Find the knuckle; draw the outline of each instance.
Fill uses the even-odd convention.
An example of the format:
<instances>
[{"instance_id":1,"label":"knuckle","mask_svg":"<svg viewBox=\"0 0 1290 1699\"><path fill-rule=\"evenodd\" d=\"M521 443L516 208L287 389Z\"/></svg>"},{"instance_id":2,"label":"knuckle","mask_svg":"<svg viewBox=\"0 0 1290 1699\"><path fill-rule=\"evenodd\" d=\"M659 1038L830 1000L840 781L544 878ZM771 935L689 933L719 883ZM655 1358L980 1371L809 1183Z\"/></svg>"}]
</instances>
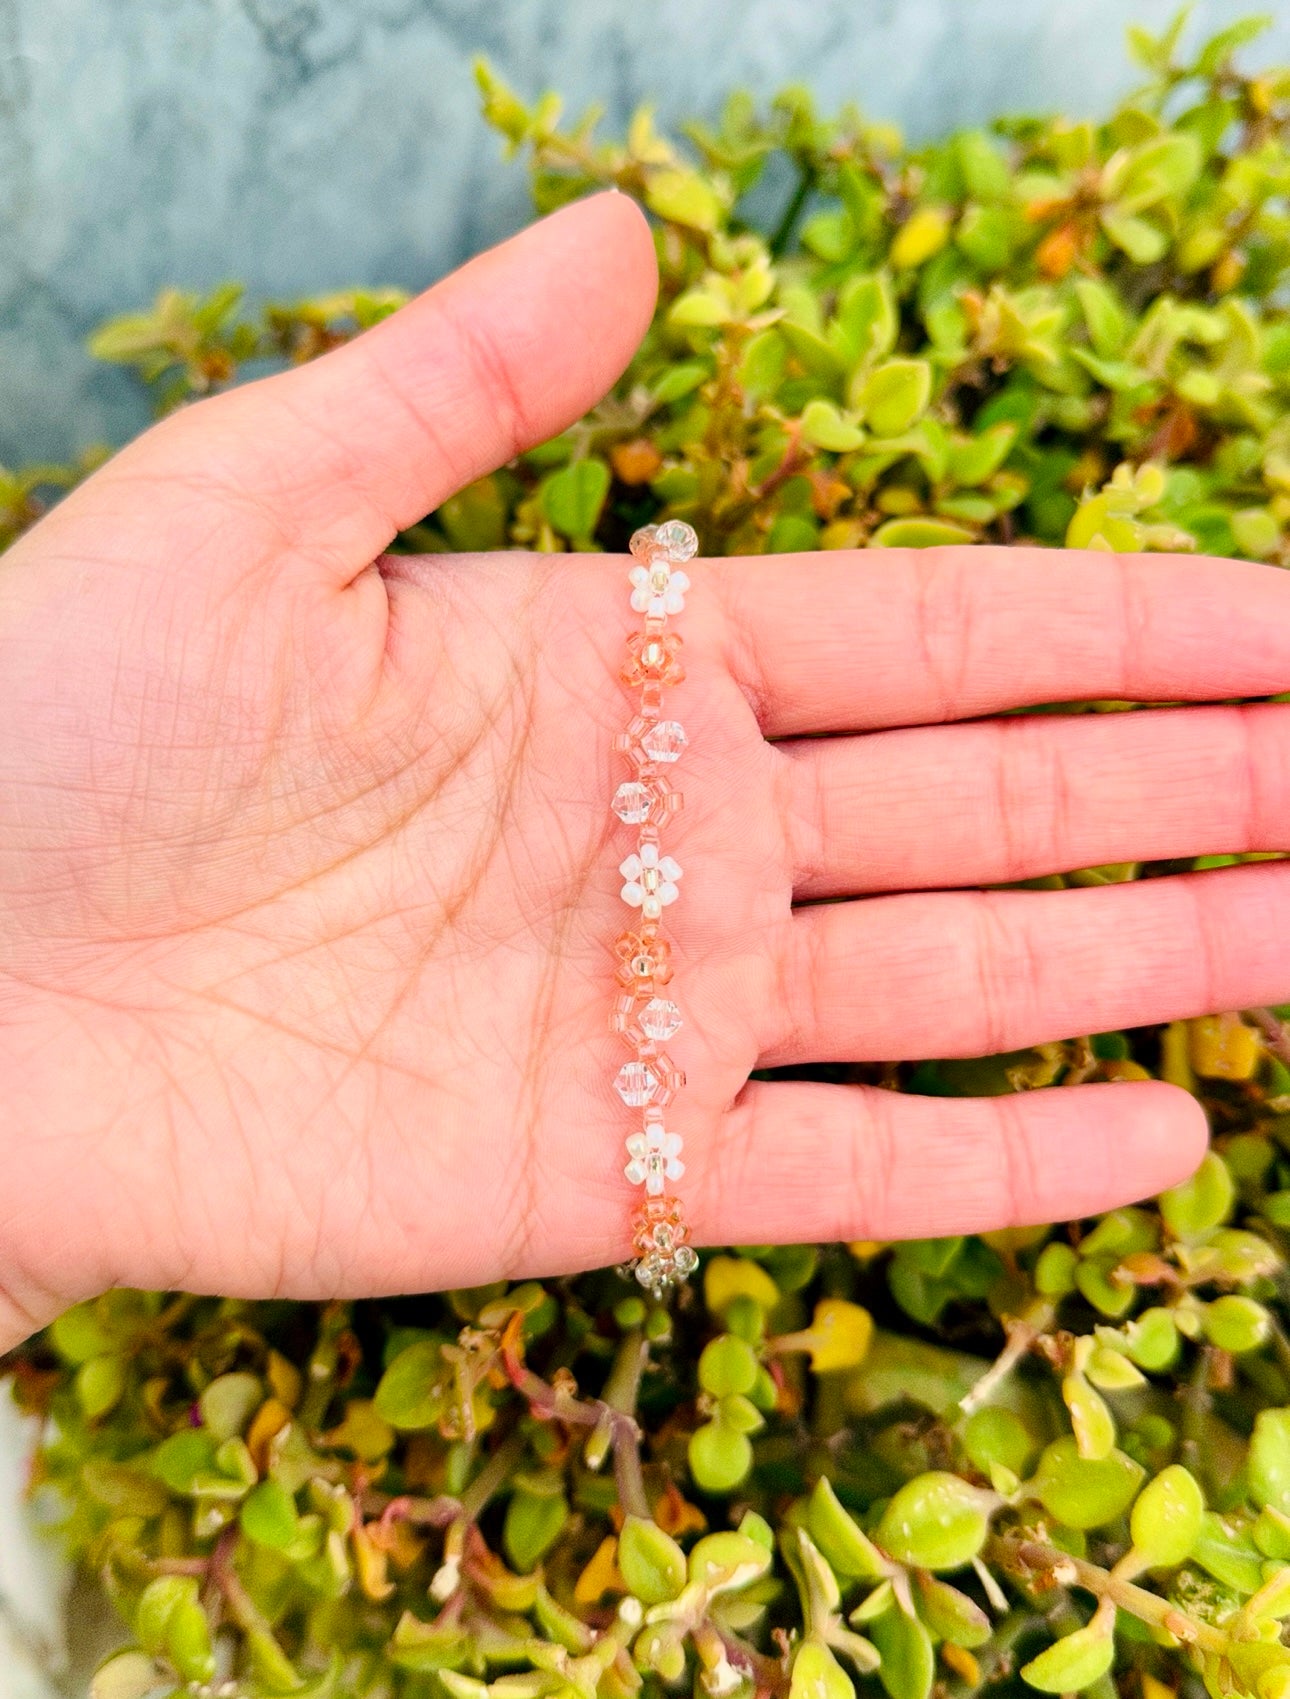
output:
<instances>
[{"instance_id":1,"label":"knuckle","mask_svg":"<svg viewBox=\"0 0 1290 1699\"><path fill-rule=\"evenodd\" d=\"M1000 1204L1004 1217L999 1226L1015 1226L1028 1224L1041 1217L1041 1186L1036 1164L1034 1144L1030 1134L1028 1106L1022 1097L996 1099L1000 1160L997 1173Z\"/></svg>"}]
</instances>

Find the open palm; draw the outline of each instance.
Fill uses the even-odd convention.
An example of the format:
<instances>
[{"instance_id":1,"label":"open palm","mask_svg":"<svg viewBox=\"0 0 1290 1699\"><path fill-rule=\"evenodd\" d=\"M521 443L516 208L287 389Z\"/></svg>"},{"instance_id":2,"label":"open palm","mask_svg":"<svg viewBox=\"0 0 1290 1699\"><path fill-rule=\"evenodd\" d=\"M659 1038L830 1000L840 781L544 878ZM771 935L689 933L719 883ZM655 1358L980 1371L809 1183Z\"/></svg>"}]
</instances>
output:
<instances>
[{"instance_id":1,"label":"open palm","mask_svg":"<svg viewBox=\"0 0 1290 1699\"><path fill-rule=\"evenodd\" d=\"M0 577L0 1062L5 1082L0 1346L78 1297L115 1283L297 1297L413 1290L599 1266L629 1251L624 1109L611 1086L625 1046L609 1029L624 831L608 810L630 698L616 676L630 615L623 556L382 556L395 534L466 483L574 420L614 382L649 322L656 285L650 234L633 202L611 193L576 203L479 258L377 328L312 365L186 409L119 455L10 551ZM1083 1086L983 1101L926 1099L822 1081L748 1081L752 1069L797 1062L967 1055L1290 996L1290 867L1274 863L1074 892L983 891L979 887L1112 860L1282 848L1290 838L1290 766L1284 705L1172 707L1132 715L990 718L1019 705L1114 696L1176 703L1272 694L1290 686L1290 577L1245 562L953 549L696 560L684 622L688 676L668 700L690 735L668 847L686 868L681 900L667 912L685 1028L668 1047L690 1080L668 1118L686 1140L685 1200L698 1243L934 1234L1086 1213L1176 1181L1198 1161L1205 1123L1189 1096L1159 1082Z\"/></svg>"}]
</instances>

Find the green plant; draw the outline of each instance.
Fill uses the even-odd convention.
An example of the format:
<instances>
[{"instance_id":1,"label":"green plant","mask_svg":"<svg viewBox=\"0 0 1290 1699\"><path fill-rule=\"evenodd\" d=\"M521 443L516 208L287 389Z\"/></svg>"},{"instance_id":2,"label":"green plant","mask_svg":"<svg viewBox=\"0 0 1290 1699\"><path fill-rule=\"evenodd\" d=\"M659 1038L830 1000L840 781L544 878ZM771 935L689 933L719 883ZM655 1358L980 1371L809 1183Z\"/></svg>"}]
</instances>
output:
<instances>
[{"instance_id":1,"label":"green plant","mask_svg":"<svg viewBox=\"0 0 1290 1699\"><path fill-rule=\"evenodd\" d=\"M689 1685L710 1698L966 1695L987 1688L1166 1699L1182 1687L1271 1699L1290 1694L1290 1343L1285 1330L1290 1199L1290 1043L1283 1008L1240 1011L979 1060L857 1067L844 1075L922 1094L996 1093L1158 1075L1198 1095L1211 1116L1215 1147L1193 1179L1157 1201L1085 1223L894 1246L760 1247L706 1254L695 1294L667 1310L628 1290L614 1273L396 1301L312 1306L117 1292L71 1311L6 1363L21 1405L48 1418L34 1484L58 1506L66 1549L103 1579L134 1640L97 1675L96 1699L207 1691L493 1699L618 1699ZM655 213L662 286L656 323L616 393L569 431L459 494L401 538L405 550L621 548L634 526L665 511L691 518L710 553L1016 539L1118 549L1199 547L1287 564L1290 505L1290 71L1242 74L1232 54L1255 30L1243 24L1182 59L1179 28L1132 40L1150 81L1102 124L1015 118L914 151L849 108L826 121L803 90L785 90L766 113L734 95L715 128L689 124L685 153L638 112L623 143L599 143L590 117L565 131L552 96L529 108L480 65L485 112L514 150L531 152L539 209L612 181ZM166 407L233 380L246 360L309 358L398 304L390 292L351 293L247 315L231 286L202 299L167 290L151 311L104 327L95 350L136 367ZM16 535L72 469L0 475L0 524ZM1130 880L1234 858L1078 869L1036 885ZM787 165L796 184L767 229L753 217L754 194Z\"/></svg>"}]
</instances>

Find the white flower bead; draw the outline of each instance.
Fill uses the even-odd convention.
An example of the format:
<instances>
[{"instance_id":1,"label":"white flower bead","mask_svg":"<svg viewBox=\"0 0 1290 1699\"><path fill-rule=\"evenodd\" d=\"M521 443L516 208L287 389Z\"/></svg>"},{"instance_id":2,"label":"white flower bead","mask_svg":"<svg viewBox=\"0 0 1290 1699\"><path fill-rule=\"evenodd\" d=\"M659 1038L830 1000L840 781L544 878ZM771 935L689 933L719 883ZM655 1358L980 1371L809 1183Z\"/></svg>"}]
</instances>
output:
<instances>
[{"instance_id":1,"label":"white flower bead","mask_svg":"<svg viewBox=\"0 0 1290 1699\"><path fill-rule=\"evenodd\" d=\"M666 1180L676 1181L683 1177L685 1169L678 1157L683 1144L679 1135L667 1133L659 1122L651 1122L644 1132L635 1134L627 1139L626 1146L630 1159L623 1172L631 1184L643 1184L650 1195L660 1195L664 1190Z\"/></svg>"},{"instance_id":2,"label":"white flower bead","mask_svg":"<svg viewBox=\"0 0 1290 1699\"><path fill-rule=\"evenodd\" d=\"M631 906L641 908L646 918L657 918L662 908L675 901L679 893L676 881L682 876L682 869L671 856L659 857L657 844L645 843L638 854L629 855L620 865L619 871L625 882L621 891L622 899Z\"/></svg>"},{"instance_id":3,"label":"white flower bead","mask_svg":"<svg viewBox=\"0 0 1290 1699\"><path fill-rule=\"evenodd\" d=\"M683 571L678 569L672 569L668 586L664 596L664 602L667 613L680 613L684 607L684 594L690 586L689 576Z\"/></svg>"},{"instance_id":4,"label":"white flower bead","mask_svg":"<svg viewBox=\"0 0 1290 1699\"><path fill-rule=\"evenodd\" d=\"M660 617L666 613L680 613L684 607L684 593L691 586L687 573L663 560L656 560L651 566L637 565L629 570L629 579L633 586L630 603L633 610Z\"/></svg>"}]
</instances>

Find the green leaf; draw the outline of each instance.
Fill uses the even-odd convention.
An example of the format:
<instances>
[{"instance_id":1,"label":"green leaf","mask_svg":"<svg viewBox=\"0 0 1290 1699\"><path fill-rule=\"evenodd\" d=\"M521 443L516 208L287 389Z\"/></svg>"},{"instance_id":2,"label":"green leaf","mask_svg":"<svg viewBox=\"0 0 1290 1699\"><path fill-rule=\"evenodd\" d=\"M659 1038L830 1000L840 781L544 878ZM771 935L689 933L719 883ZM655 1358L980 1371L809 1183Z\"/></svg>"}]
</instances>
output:
<instances>
[{"instance_id":1,"label":"green leaf","mask_svg":"<svg viewBox=\"0 0 1290 1699\"><path fill-rule=\"evenodd\" d=\"M1136 213L1167 199L1177 199L1183 196L1198 176L1202 166L1202 152L1197 136L1187 131L1178 130L1163 133L1118 156L1106 169L1103 192L1126 212Z\"/></svg>"},{"instance_id":2,"label":"green leaf","mask_svg":"<svg viewBox=\"0 0 1290 1699\"><path fill-rule=\"evenodd\" d=\"M888 1567L881 1553L842 1505L827 1478L821 1476L812 1490L806 1509L807 1527L815 1543L836 1572L841 1576L877 1582L886 1572Z\"/></svg>"},{"instance_id":3,"label":"green leaf","mask_svg":"<svg viewBox=\"0 0 1290 1699\"><path fill-rule=\"evenodd\" d=\"M437 1340L419 1340L404 1349L389 1364L376 1389L373 1403L379 1415L397 1429L415 1431L433 1427L442 1415L451 1384Z\"/></svg>"},{"instance_id":4,"label":"green leaf","mask_svg":"<svg viewBox=\"0 0 1290 1699\"><path fill-rule=\"evenodd\" d=\"M559 1535L569 1517L569 1503L562 1492L538 1495L521 1489L513 1492L509 1500L503 1527L503 1542L505 1550L515 1568L524 1574L530 1573Z\"/></svg>"},{"instance_id":5,"label":"green leaf","mask_svg":"<svg viewBox=\"0 0 1290 1699\"><path fill-rule=\"evenodd\" d=\"M833 452L846 452L860 446L865 439L864 432L855 424L846 419L835 404L823 398L817 398L807 403L800 420L801 439L812 445Z\"/></svg>"},{"instance_id":6,"label":"green leaf","mask_svg":"<svg viewBox=\"0 0 1290 1699\"><path fill-rule=\"evenodd\" d=\"M1176 1238L1195 1239L1209 1232L1227 1219L1235 1199L1235 1188L1230 1172L1218 1153L1210 1150L1190 1179L1162 1194L1158 1201L1162 1219Z\"/></svg>"},{"instance_id":7,"label":"green leaf","mask_svg":"<svg viewBox=\"0 0 1290 1699\"><path fill-rule=\"evenodd\" d=\"M974 534L962 526L942 520L921 517L892 519L880 526L869 539L869 548L926 548L972 542Z\"/></svg>"},{"instance_id":8,"label":"green leaf","mask_svg":"<svg viewBox=\"0 0 1290 1699\"><path fill-rule=\"evenodd\" d=\"M1244 507L1233 512L1230 521L1236 545L1241 554L1255 560L1269 559L1275 554L1281 542L1282 528L1275 515L1268 507Z\"/></svg>"},{"instance_id":9,"label":"green leaf","mask_svg":"<svg viewBox=\"0 0 1290 1699\"><path fill-rule=\"evenodd\" d=\"M728 323L736 316L728 295L715 289L700 286L685 292L674 301L668 311L668 322L684 327L716 327Z\"/></svg>"},{"instance_id":10,"label":"green leaf","mask_svg":"<svg viewBox=\"0 0 1290 1699\"><path fill-rule=\"evenodd\" d=\"M1035 1266L1034 1277L1036 1291L1042 1295L1052 1298L1064 1297L1075 1289L1075 1278L1078 1261L1077 1253L1070 1245L1062 1241L1054 1241L1044 1247Z\"/></svg>"},{"instance_id":11,"label":"green leaf","mask_svg":"<svg viewBox=\"0 0 1290 1699\"><path fill-rule=\"evenodd\" d=\"M1263 1566L1262 1557L1249 1531L1233 1521L1223 1519L1213 1512L1206 1512L1202 1519L1201 1529L1192 1549L1191 1561L1197 1564L1225 1586L1240 1594L1251 1595L1258 1591L1263 1581Z\"/></svg>"},{"instance_id":12,"label":"green leaf","mask_svg":"<svg viewBox=\"0 0 1290 1699\"><path fill-rule=\"evenodd\" d=\"M149 1582L140 1597L134 1613L134 1634L141 1648L149 1654L162 1655L166 1650L170 1621L175 1611L183 1603L197 1603L199 1594L196 1578L163 1576Z\"/></svg>"},{"instance_id":13,"label":"green leaf","mask_svg":"<svg viewBox=\"0 0 1290 1699\"><path fill-rule=\"evenodd\" d=\"M1064 1436L1051 1443L1042 1454L1031 1488L1051 1515L1070 1529L1089 1529L1105 1525L1125 1513L1135 1497L1145 1474L1143 1467L1117 1449L1101 1459L1081 1458L1074 1437Z\"/></svg>"},{"instance_id":14,"label":"green leaf","mask_svg":"<svg viewBox=\"0 0 1290 1699\"><path fill-rule=\"evenodd\" d=\"M801 1643L794 1658L790 1682L789 1699L855 1699L855 1687L827 1646L817 1639L809 1638Z\"/></svg>"},{"instance_id":15,"label":"green leaf","mask_svg":"<svg viewBox=\"0 0 1290 1699\"><path fill-rule=\"evenodd\" d=\"M930 398L932 385L932 368L930 362L921 359L893 358L878 366L869 376L859 398L859 409L865 422L874 435L881 438L898 436L909 428L925 409Z\"/></svg>"},{"instance_id":16,"label":"green leaf","mask_svg":"<svg viewBox=\"0 0 1290 1699\"><path fill-rule=\"evenodd\" d=\"M929 1699L935 1675L935 1656L930 1636L921 1621L898 1608L887 1612L875 1620L870 1630L871 1637L881 1656L879 1678L890 1699Z\"/></svg>"},{"instance_id":17,"label":"green leaf","mask_svg":"<svg viewBox=\"0 0 1290 1699\"><path fill-rule=\"evenodd\" d=\"M1080 1374L1070 1373L1062 1379L1062 1395L1068 1409L1081 1457L1088 1459L1103 1459L1113 1450L1116 1435L1115 1422L1105 1402Z\"/></svg>"},{"instance_id":18,"label":"green leaf","mask_svg":"<svg viewBox=\"0 0 1290 1699\"><path fill-rule=\"evenodd\" d=\"M686 1556L680 1546L654 1522L628 1514L619 1537L617 1557L619 1568L632 1594L648 1607L677 1598L684 1586L687 1576Z\"/></svg>"},{"instance_id":19,"label":"green leaf","mask_svg":"<svg viewBox=\"0 0 1290 1699\"><path fill-rule=\"evenodd\" d=\"M1101 224L1108 237L1138 265L1149 265L1163 257L1168 245L1167 235L1159 226L1140 216L1118 212L1108 208L1101 213Z\"/></svg>"},{"instance_id":20,"label":"green leaf","mask_svg":"<svg viewBox=\"0 0 1290 1699\"><path fill-rule=\"evenodd\" d=\"M1092 1686L1109 1671L1114 1657L1113 1612L1104 1616L1100 1613L1090 1624L1058 1640L1021 1669L1020 1674L1027 1684L1043 1692L1061 1694L1081 1691Z\"/></svg>"},{"instance_id":21,"label":"green leaf","mask_svg":"<svg viewBox=\"0 0 1290 1699\"><path fill-rule=\"evenodd\" d=\"M972 1413L963 1430L964 1449L976 1468L987 1474L992 1466L1000 1466L1020 1477L1032 1455L1035 1443L1025 1422L1014 1411L1000 1406L988 1405Z\"/></svg>"},{"instance_id":22,"label":"green leaf","mask_svg":"<svg viewBox=\"0 0 1290 1699\"><path fill-rule=\"evenodd\" d=\"M991 1638L992 1629L989 1617L970 1597L948 1584L920 1570L915 1576L919 1614L933 1633L954 1644L971 1650L984 1644Z\"/></svg>"},{"instance_id":23,"label":"green leaf","mask_svg":"<svg viewBox=\"0 0 1290 1699\"><path fill-rule=\"evenodd\" d=\"M51 1343L64 1361L72 1365L82 1364L91 1358L112 1352L119 1343L103 1318L96 1303L86 1302L67 1310L52 1323L48 1331Z\"/></svg>"},{"instance_id":24,"label":"green leaf","mask_svg":"<svg viewBox=\"0 0 1290 1699\"><path fill-rule=\"evenodd\" d=\"M745 1434L714 1419L703 1424L691 1436L688 1447L688 1458L690 1469L696 1483L703 1491L719 1494L730 1493L745 1480L752 1466L753 1456L751 1443Z\"/></svg>"},{"instance_id":25,"label":"green leaf","mask_svg":"<svg viewBox=\"0 0 1290 1699\"><path fill-rule=\"evenodd\" d=\"M91 1358L81 1364L77 1371L74 1384L77 1400L86 1419L93 1423L111 1412L120 1402L125 1392L127 1367L125 1358L118 1354L110 1354Z\"/></svg>"},{"instance_id":26,"label":"green leaf","mask_svg":"<svg viewBox=\"0 0 1290 1699\"><path fill-rule=\"evenodd\" d=\"M391 1640L388 1654L392 1662L401 1668L422 1673L443 1672L458 1668L466 1662L471 1651L469 1634L460 1623L425 1623L405 1609L400 1617Z\"/></svg>"},{"instance_id":27,"label":"green leaf","mask_svg":"<svg viewBox=\"0 0 1290 1699\"><path fill-rule=\"evenodd\" d=\"M604 461L589 456L575 461L544 479L540 487L540 498L545 515L555 529L570 540L581 541L589 539L599 519L611 482L610 470Z\"/></svg>"},{"instance_id":28,"label":"green leaf","mask_svg":"<svg viewBox=\"0 0 1290 1699\"><path fill-rule=\"evenodd\" d=\"M266 1479L255 1486L241 1505L239 1520L242 1530L248 1539L272 1549L284 1550L291 1546L300 1528L295 1500L274 1479Z\"/></svg>"},{"instance_id":29,"label":"green leaf","mask_svg":"<svg viewBox=\"0 0 1290 1699\"><path fill-rule=\"evenodd\" d=\"M712 374L710 367L701 361L679 363L667 366L651 385L651 392L658 403L667 404L678 400L691 393ZM752 353L751 343L745 351L745 363ZM748 380L741 374L741 380L746 384ZM763 337L774 333L762 332Z\"/></svg>"},{"instance_id":30,"label":"green leaf","mask_svg":"<svg viewBox=\"0 0 1290 1699\"><path fill-rule=\"evenodd\" d=\"M442 502L433 515L454 550L465 552L480 552L505 547L507 535L507 504L498 475L492 474L475 480Z\"/></svg>"},{"instance_id":31,"label":"green leaf","mask_svg":"<svg viewBox=\"0 0 1290 1699\"><path fill-rule=\"evenodd\" d=\"M249 1663L258 1688L270 1694L294 1694L303 1687L301 1678L272 1632L257 1625L247 1632L247 1650Z\"/></svg>"},{"instance_id":32,"label":"green leaf","mask_svg":"<svg viewBox=\"0 0 1290 1699\"><path fill-rule=\"evenodd\" d=\"M159 1515L167 1508L168 1499L164 1487L141 1469L122 1464L114 1464L102 1458L91 1457L81 1467L81 1483L90 1499L120 1514L148 1518Z\"/></svg>"},{"instance_id":33,"label":"green leaf","mask_svg":"<svg viewBox=\"0 0 1290 1699\"><path fill-rule=\"evenodd\" d=\"M1018 435L1018 428L1014 423L1003 421L974 436L950 443L947 456L947 472L954 485L971 487L981 485L1003 465Z\"/></svg>"},{"instance_id":34,"label":"green leaf","mask_svg":"<svg viewBox=\"0 0 1290 1699\"><path fill-rule=\"evenodd\" d=\"M874 1534L878 1545L898 1562L932 1570L952 1570L967 1564L980 1549L988 1531L993 1496L945 1471L930 1471L903 1485L887 1503Z\"/></svg>"},{"instance_id":35,"label":"green leaf","mask_svg":"<svg viewBox=\"0 0 1290 1699\"><path fill-rule=\"evenodd\" d=\"M886 273L876 272L853 277L842 287L830 332L831 340L842 349L847 363L866 371L870 362L888 354L895 344L899 329L899 315L890 279Z\"/></svg>"},{"instance_id":36,"label":"green leaf","mask_svg":"<svg viewBox=\"0 0 1290 1699\"><path fill-rule=\"evenodd\" d=\"M716 1419L721 1425L743 1434L757 1432L765 1426L765 1419L757 1407L747 1395L731 1393L719 1398L716 1409Z\"/></svg>"},{"instance_id":37,"label":"green leaf","mask_svg":"<svg viewBox=\"0 0 1290 1699\"><path fill-rule=\"evenodd\" d=\"M155 313L122 315L101 325L87 338L87 349L94 359L109 363L131 363L159 348L168 346L173 332Z\"/></svg>"},{"instance_id":38,"label":"green leaf","mask_svg":"<svg viewBox=\"0 0 1290 1699\"><path fill-rule=\"evenodd\" d=\"M819 542L819 532L817 523L807 515L794 512L781 512L776 517L767 536L766 549L767 553L786 553L816 550Z\"/></svg>"},{"instance_id":39,"label":"green leaf","mask_svg":"<svg viewBox=\"0 0 1290 1699\"><path fill-rule=\"evenodd\" d=\"M209 1624L205 1613L195 1600L184 1600L179 1602L171 1614L167 1626L166 1644L168 1657L185 1682L207 1683L214 1677L215 1667Z\"/></svg>"},{"instance_id":40,"label":"green leaf","mask_svg":"<svg viewBox=\"0 0 1290 1699\"><path fill-rule=\"evenodd\" d=\"M264 1386L258 1376L247 1373L230 1373L218 1377L207 1386L199 1398L199 1409L204 1427L220 1442L241 1435L250 1419L265 1398Z\"/></svg>"},{"instance_id":41,"label":"green leaf","mask_svg":"<svg viewBox=\"0 0 1290 1699\"><path fill-rule=\"evenodd\" d=\"M706 1536L698 1541L689 1554L688 1571L690 1580L712 1595L740 1589L761 1578L771 1567L772 1555L762 1542L740 1532L727 1531Z\"/></svg>"},{"instance_id":42,"label":"green leaf","mask_svg":"<svg viewBox=\"0 0 1290 1699\"><path fill-rule=\"evenodd\" d=\"M845 360L818 331L787 318L779 322L777 329L808 373L825 380L842 378L846 369Z\"/></svg>"},{"instance_id":43,"label":"green leaf","mask_svg":"<svg viewBox=\"0 0 1290 1699\"><path fill-rule=\"evenodd\" d=\"M698 1366L698 1380L702 1389L714 1398L723 1398L732 1394L746 1394L751 1391L757 1379L759 1365L757 1355L747 1342L730 1334L723 1334L711 1340L700 1355Z\"/></svg>"},{"instance_id":44,"label":"green leaf","mask_svg":"<svg viewBox=\"0 0 1290 1699\"><path fill-rule=\"evenodd\" d=\"M1269 1408L1259 1412L1255 1421L1247 1459L1247 1470L1251 1496L1257 1505L1270 1507L1290 1515L1290 1408Z\"/></svg>"},{"instance_id":45,"label":"green leaf","mask_svg":"<svg viewBox=\"0 0 1290 1699\"><path fill-rule=\"evenodd\" d=\"M652 171L647 181L644 198L647 206L659 216L688 227L709 233L717 229L724 216L724 204L711 184L696 172L670 169Z\"/></svg>"},{"instance_id":46,"label":"green leaf","mask_svg":"<svg viewBox=\"0 0 1290 1699\"><path fill-rule=\"evenodd\" d=\"M1144 1487L1133 1506L1130 1525L1133 1544L1140 1558L1150 1567L1172 1567L1184 1562L1190 1554L1200 1533L1205 1507L1203 1494L1193 1476L1181 1465L1174 1464L1167 1467Z\"/></svg>"},{"instance_id":47,"label":"green leaf","mask_svg":"<svg viewBox=\"0 0 1290 1699\"><path fill-rule=\"evenodd\" d=\"M1129 314L1117 295L1107 283L1098 278L1081 278L1076 281L1074 288L1094 351L1104 360L1114 360L1121 356L1127 344L1131 325Z\"/></svg>"},{"instance_id":48,"label":"green leaf","mask_svg":"<svg viewBox=\"0 0 1290 1699\"><path fill-rule=\"evenodd\" d=\"M994 199L1008 197L1012 188L1012 174L1007 161L991 137L981 130L970 130L959 133L953 140L959 164L969 196L978 199Z\"/></svg>"},{"instance_id":49,"label":"green leaf","mask_svg":"<svg viewBox=\"0 0 1290 1699\"><path fill-rule=\"evenodd\" d=\"M745 394L751 399L767 400L774 396L784 381L788 358L788 347L784 337L774 327L757 333L746 344L737 369L738 381Z\"/></svg>"},{"instance_id":50,"label":"green leaf","mask_svg":"<svg viewBox=\"0 0 1290 1699\"><path fill-rule=\"evenodd\" d=\"M1231 1293L1222 1295L1204 1308L1203 1323L1206 1338L1221 1350L1240 1355L1261 1348L1271 1336L1274 1326L1273 1316L1266 1306L1242 1294Z\"/></svg>"},{"instance_id":51,"label":"green leaf","mask_svg":"<svg viewBox=\"0 0 1290 1699\"><path fill-rule=\"evenodd\" d=\"M1106 1256L1082 1256L1076 1268L1075 1281L1079 1290L1092 1306L1105 1316L1118 1318L1126 1314L1133 1306L1137 1298L1137 1288L1131 1280L1112 1278L1122 1258L1116 1254Z\"/></svg>"},{"instance_id":52,"label":"green leaf","mask_svg":"<svg viewBox=\"0 0 1290 1699\"><path fill-rule=\"evenodd\" d=\"M1218 32L1209 40L1196 61L1196 73L1203 77L1211 76L1241 47L1252 41L1271 27L1275 20L1271 14L1259 14L1244 18Z\"/></svg>"},{"instance_id":53,"label":"green leaf","mask_svg":"<svg viewBox=\"0 0 1290 1699\"><path fill-rule=\"evenodd\" d=\"M216 1446L212 1436L203 1430L189 1429L174 1433L161 1442L153 1454L150 1463L153 1474L177 1495L190 1495L199 1477L214 1470Z\"/></svg>"}]
</instances>

